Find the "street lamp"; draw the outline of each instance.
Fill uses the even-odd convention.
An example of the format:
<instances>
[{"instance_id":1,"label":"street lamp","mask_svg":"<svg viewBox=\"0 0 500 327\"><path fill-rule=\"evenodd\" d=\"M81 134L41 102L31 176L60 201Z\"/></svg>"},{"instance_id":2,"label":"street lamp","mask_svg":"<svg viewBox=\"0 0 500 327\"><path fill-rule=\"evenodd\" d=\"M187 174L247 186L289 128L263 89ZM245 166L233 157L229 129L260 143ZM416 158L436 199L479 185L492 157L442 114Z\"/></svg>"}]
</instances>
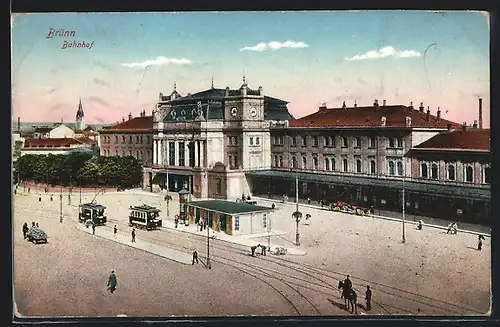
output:
<instances>
[{"instance_id":1,"label":"street lamp","mask_svg":"<svg viewBox=\"0 0 500 327\"><path fill-rule=\"evenodd\" d=\"M402 211L402 243L404 243L406 242L405 235L405 209L406 205L405 194L405 176L403 173L402 188L402 206L403 204Z\"/></svg>"},{"instance_id":2,"label":"street lamp","mask_svg":"<svg viewBox=\"0 0 500 327\"><path fill-rule=\"evenodd\" d=\"M296 246L300 245L299 223L302 217L302 213L299 210L299 191L298 174L298 170L296 170L295 181L296 204L296 210L292 215L293 218L295 218L296 224Z\"/></svg>"},{"instance_id":3,"label":"street lamp","mask_svg":"<svg viewBox=\"0 0 500 327\"><path fill-rule=\"evenodd\" d=\"M267 223L268 239L268 250L270 250L271 246L270 247L271 233L271 220L270 216L271 217L270 213L267 214L268 219Z\"/></svg>"},{"instance_id":4,"label":"street lamp","mask_svg":"<svg viewBox=\"0 0 500 327\"><path fill-rule=\"evenodd\" d=\"M60 201L60 223L64 222L63 221L63 198L62 191L62 187L61 185Z\"/></svg>"}]
</instances>

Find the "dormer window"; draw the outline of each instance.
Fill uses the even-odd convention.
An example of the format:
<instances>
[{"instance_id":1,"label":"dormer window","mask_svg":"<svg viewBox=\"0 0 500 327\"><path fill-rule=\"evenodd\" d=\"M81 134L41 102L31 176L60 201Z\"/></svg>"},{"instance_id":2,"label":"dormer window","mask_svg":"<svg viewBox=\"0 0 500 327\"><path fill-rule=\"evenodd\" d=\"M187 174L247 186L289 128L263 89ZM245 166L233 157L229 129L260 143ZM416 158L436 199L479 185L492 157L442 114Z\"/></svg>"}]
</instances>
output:
<instances>
[{"instance_id":1,"label":"dormer window","mask_svg":"<svg viewBox=\"0 0 500 327\"><path fill-rule=\"evenodd\" d=\"M348 146L348 142L347 137L342 137L342 146L343 148L347 148Z\"/></svg>"},{"instance_id":2,"label":"dormer window","mask_svg":"<svg viewBox=\"0 0 500 327\"><path fill-rule=\"evenodd\" d=\"M317 147L319 142L318 143L318 138L319 137L315 136L313 138L313 146L316 147Z\"/></svg>"}]
</instances>

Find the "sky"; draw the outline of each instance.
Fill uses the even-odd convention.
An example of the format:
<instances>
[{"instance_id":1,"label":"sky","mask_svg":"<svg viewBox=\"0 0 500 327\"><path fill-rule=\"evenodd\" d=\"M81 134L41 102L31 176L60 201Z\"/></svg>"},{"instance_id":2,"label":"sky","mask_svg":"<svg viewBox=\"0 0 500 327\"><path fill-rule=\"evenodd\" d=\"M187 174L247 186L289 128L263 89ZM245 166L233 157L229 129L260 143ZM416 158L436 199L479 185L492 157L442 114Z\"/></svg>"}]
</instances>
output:
<instances>
[{"instance_id":1,"label":"sky","mask_svg":"<svg viewBox=\"0 0 500 327\"><path fill-rule=\"evenodd\" d=\"M23 14L12 17L11 56L13 121L20 117L22 121L74 121L79 100L83 103L86 123L107 123L119 121L130 113L137 117L143 109L150 115L160 93L171 94L175 83L178 92L183 95L209 89L213 78L215 88L239 88L245 75L249 88L256 89L262 85L265 94L289 101L288 109L297 118L315 112L323 102L332 108L341 107L344 100L349 108L356 101L358 106L372 105L375 98L388 104L418 105L422 102L434 115L440 106L443 118L461 123L465 121L469 124L478 119L478 98L483 98L483 125L490 126L489 29L488 16L479 12L362 11L356 12L231 12L127 13ZM64 44L84 46L64 48Z\"/></svg>"}]
</instances>

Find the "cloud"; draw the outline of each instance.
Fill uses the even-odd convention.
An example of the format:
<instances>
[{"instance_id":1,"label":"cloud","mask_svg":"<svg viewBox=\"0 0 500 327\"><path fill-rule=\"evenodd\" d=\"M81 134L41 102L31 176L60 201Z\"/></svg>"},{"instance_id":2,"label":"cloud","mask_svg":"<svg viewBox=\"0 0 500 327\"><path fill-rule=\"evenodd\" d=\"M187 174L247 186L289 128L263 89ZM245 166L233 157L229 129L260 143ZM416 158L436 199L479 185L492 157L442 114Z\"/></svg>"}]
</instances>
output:
<instances>
[{"instance_id":1,"label":"cloud","mask_svg":"<svg viewBox=\"0 0 500 327\"><path fill-rule=\"evenodd\" d=\"M389 46L376 50L369 51L363 54L359 54L349 58L344 58L350 61L376 59L389 57L402 58L420 57L422 55L418 52L413 50L408 50L396 51L392 46Z\"/></svg>"},{"instance_id":2,"label":"cloud","mask_svg":"<svg viewBox=\"0 0 500 327\"><path fill-rule=\"evenodd\" d=\"M161 56L160 56L153 60L148 60L138 63L121 63L121 65L126 67L133 68L144 68L148 66L160 66L172 64L176 64L181 65L185 64L189 64L192 62L188 59L184 58L179 59L175 58L168 58Z\"/></svg>"},{"instance_id":3,"label":"cloud","mask_svg":"<svg viewBox=\"0 0 500 327\"><path fill-rule=\"evenodd\" d=\"M283 48L305 48L309 47L309 45L303 42L288 41L282 42L274 41L270 41L272 42L265 43L261 42L254 46L248 46L238 49L241 51L256 51L260 52L268 50L272 50L274 51L279 50Z\"/></svg>"}]
</instances>

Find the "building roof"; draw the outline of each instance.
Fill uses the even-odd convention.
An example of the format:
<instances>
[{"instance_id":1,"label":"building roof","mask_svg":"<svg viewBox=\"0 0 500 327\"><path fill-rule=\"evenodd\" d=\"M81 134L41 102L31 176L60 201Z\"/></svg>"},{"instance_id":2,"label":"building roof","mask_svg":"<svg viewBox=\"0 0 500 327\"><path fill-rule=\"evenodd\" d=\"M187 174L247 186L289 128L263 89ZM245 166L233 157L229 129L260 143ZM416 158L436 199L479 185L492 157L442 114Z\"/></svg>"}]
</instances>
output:
<instances>
[{"instance_id":1,"label":"building roof","mask_svg":"<svg viewBox=\"0 0 500 327\"><path fill-rule=\"evenodd\" d=\"M375 106L336 108L320 108L319 111L296 120L290 121L289 126L293 128L324 127L381 127L382 116L386 119L385 127L399 128L406 127L406 117L411 117L411 128L447 128L449 123L454 128L460 128L460 124L442 118L438 118L431 114L428 116L426 111L422 112L403 105L380 105L377 110Z\"/></svg>"},{"instance_id":2,"label":"building roof","mask_svg":"<svg viewBox=\"0 0 500 327\"><path fill-rule=\"evenodd\" d=\"M42 127L37 127L33 130L37 133L48 133L54 129L56 127L40 126Z\"/></svg>"},{"instance_id":3,"label":"building roof","mask_svg":"<svg viewBox=\"0 0 500 327\"><path fill-rule=\"evenodd\" d=\"M260 206L250 204L241 202L241 203L229 201L221 200L204 200L202 201L196 201L187 203L188 206L199 208L226 214L230 215L237 214L249 213L263 211L267 211L271 210L271 208Z\"/></svg>"},{"instance_id":4,"label":"building roof","mask_svg":"<svg viewBox=\"0 0 500 327\"><path fill-rule=\"evenodd\" d=\"M65 123L57 122L20 122L19 124L15 121L13 121L11 127L12 125L12 131L29 132L34 132L36 128L43 127L47 127L51 130L59 125L63 124L70 128L70 129L75 130L75 122L63 122ZM88 129L90 126L93 130L97 131L102 129L107 126L112 126L112 124L86 124Z\"/></svg>"},{"instance_id":5,"label":"building roof","mask_svg":"<svg viewBox=\"0 0 500 327\"><path fill-rule=\"evenodd\" d=\"M424 142L414 147L414 149L421 150L471 150L490 151L490 146L491 134L489 129L471 129L467 130L460 130L448 132L443 132L438 134Z\"/></svg>"},{"instance_id":6,"label":"building roof","mask_svg":"<svg viewBox=\"0 0 500 327\"><path fill-rule=\"evenodd\" d=\"M148 204L141 204L143 205L134 206L130 206L130 209L133 210L143 211L150 212L161 212L161 210L156 207L147 205Z\"/></svg>"},{"instance_id":7,"label":"building roof","mask_svg":"<svg viewBox=\"0 0 500 327\"><path fill-rule=\"evenodd\" d=\"M90 145L96 142L92 140L87 138L48 138L46 139L26 139L25 141L24 148L37 147L69 147L72 145Z\"/></svg>"},{"instance_id":8,"label":"building roof","mask_svg":"<svg viewBox=\"0 0 500 327\"><path fill-rule=\"evenodd\" d=\"M106 206L100 205L101 204L91 203L85 203L78 206L80 207L88 209L94 209L99 210L106 209Z\"/></svg>"},{"instance_id":9,"label":"building roof","mask_svg":"<svg viewBox=\"0 0 500 327\"><path fill-rule=\"evenodd\" d=\"M135 117L129 120L123 122L103 129L105 132L111 131L115 132L128 131L151 131L153 127L153 116L145 116L143 117Z\"/></svg>"}]
</instances>

